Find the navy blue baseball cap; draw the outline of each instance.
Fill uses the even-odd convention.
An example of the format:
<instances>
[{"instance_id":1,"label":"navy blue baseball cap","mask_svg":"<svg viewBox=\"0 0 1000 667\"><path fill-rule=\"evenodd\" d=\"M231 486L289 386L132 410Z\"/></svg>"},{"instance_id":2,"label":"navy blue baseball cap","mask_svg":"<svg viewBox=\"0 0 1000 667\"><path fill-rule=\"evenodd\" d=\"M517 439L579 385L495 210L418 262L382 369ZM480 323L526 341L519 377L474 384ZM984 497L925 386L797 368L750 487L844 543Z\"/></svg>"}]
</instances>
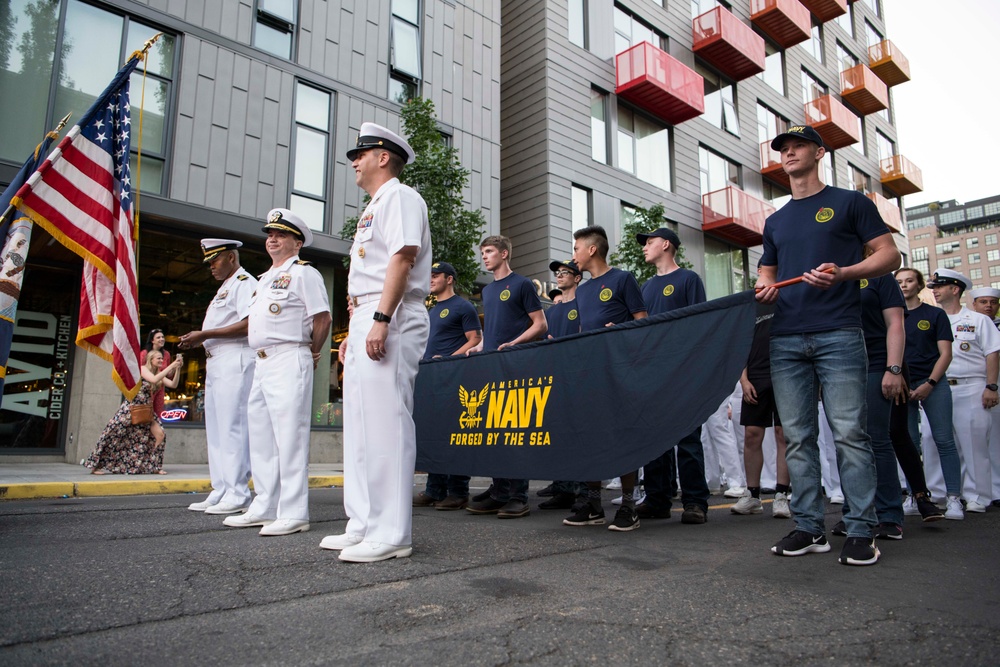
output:
<instances>
[{"instance_id":1,"label":"navy blue baseball cap","mask_svg":"<svg viewBox=\"0 0 1000 667\"><path fill-rule=\"evenodd\" d=\"M554 261L549 264L550 271L554 272L562 268L568 269L576 275L582 276L582 273L574 260L570 259L571 260L559 261Z\"/></svg>"},{"instance_id":2,"label":"navy blue baseball cap","mask_svg":"<svg viewBox=\"0 0 1000 667\"><path fill-rule=\"evenodd\" d=\"M453 278L457 279L457 273L454 267L450 263L444 262L434 262L431 267L431 273L441 273L452 276Z\"/></svg>"},{"instance_id":3,"label":"navy blue baseball cap","mask_svg":"<svg viewBox=\"0 0 1000 667\"><path fill-rule=\"evenodd\" d=\"M640 245L644 245L650 237L656 237L664 239L668 241L676 248L680 247L681 243L678 235L672 230L665 227L661 227L649 233L644 233L636 234L636 240Z\"/></svg>"},{"instance_id":4,"label":"navy blue baseball cap","mask_svg":"<svg viewBox=\"0 0 1000 667\"><path fill-rule=\"evenodd\" d=\"M778 135L771 141L770 146L772 150L779 151L784 140L788 138L797 138L806 140L816 144L821 147L825 147L823 140L819 133L811 126L807 125L798 125L796 126L790 126L788 130Z\"/></svg>"}]
</instances>

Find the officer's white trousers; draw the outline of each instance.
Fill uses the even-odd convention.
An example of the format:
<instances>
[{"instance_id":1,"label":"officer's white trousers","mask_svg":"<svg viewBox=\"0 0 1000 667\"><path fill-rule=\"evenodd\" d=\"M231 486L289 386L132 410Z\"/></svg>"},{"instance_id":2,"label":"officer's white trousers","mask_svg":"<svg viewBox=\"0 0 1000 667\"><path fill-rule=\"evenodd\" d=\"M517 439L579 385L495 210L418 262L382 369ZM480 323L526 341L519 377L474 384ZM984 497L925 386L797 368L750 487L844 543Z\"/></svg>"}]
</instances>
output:
<instances>
[{"instance_id":1,"label":"officer's white trousers","mask_svg":"<svg viewBox=\"0 0 1000 667\"><path fill-rule=\"evenodd\" d=\"M243 506L251 499L248 485L250 467L248 414L247 405L254 375L254 352L245 345L233 345L222 348L206 361L205 408L205 423L209 469L213 490L207 500Z\"/></svg>"}]
</instances>

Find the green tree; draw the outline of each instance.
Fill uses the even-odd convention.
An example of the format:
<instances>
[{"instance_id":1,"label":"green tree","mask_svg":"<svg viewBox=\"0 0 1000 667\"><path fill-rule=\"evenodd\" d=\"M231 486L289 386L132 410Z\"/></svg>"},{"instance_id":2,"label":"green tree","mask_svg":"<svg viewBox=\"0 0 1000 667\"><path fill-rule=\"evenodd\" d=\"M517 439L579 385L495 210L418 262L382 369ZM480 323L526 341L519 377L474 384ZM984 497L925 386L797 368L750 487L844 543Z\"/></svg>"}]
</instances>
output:
<instances>
[{"instance_id":1,"label":"green tree","mask_svg":"<svg viewBox=\"0 0 1000 667\"><path fill-rule=\"evenodd\" d=\"M415 160L403 170L399 180L418 191L427 203L430 228L435 261L447 261L454 266L458 275L456 287L467 293L471 292L474 281L479 273L477 250L485 220L482 212L466 210L461 193L468 184L470 171L462 167L458 157L458 150L446 143L435 121L433 101L423 98L413 98L403 106L401 114L404 132L415 154ZM357 216L346 221L341 231L341 238L352 239L357 223Z\"/></svg>"},{"instance_id":2,"label":"green tree","mask_svg":"<svg viewBox=\"0 0 1000 667\"><path fill-rule=\"evenodd\" d=\"M635 207L635 213L624 222L622 230L622 241L619 247L610 255L609 262L612 266L631 272L641 284L653 277L656 273L656 267L645 262L642 247L635 240L636 234L646 233L661 227L672 227L676 232L676 225L668 221L662 204L656 204L649 208ZM685 259L683 246L677 248L675 260L680 267L690 269L693 265Z\"/></svg>"}]
</instances>

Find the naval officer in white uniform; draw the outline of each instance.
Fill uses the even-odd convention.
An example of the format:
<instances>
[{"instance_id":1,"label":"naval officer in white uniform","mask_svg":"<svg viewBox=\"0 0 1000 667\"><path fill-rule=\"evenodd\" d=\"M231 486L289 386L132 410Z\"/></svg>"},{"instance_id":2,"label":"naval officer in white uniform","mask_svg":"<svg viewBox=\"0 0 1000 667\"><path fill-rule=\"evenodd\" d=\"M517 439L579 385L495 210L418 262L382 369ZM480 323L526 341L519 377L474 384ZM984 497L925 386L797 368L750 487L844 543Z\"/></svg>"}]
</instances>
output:
<instances>
[{"instance_id":1,"label":"naval officer in white uniform","mask_svg":"<svg viewBox=\"0 0 1000 667\"><path fill-rule=\"evenodd\" d=\"M298 258L298 251L312 242L312 233L304 221L289 209L277 208L270 212L263 230L267 234L266 249L272 260L272 267L262 275L249 309L248 341L256 356L255 373L247 406L250 435L250 457L256 496L245 514L227 517L223 523L233 527L262 526L260 534L265 536L286 535L309 530L308 493L308 459L314 370L324 348L330 345L331 315L326 287L321 274L313 267Z\"/></svg>"},{"instance_id":2,"label":"naval officer in white uniform","mask_svg":"<svg viewBox=\"0 0 1000 667\"><path fill-rule=\"evenodd\" d=\"M181 337L179 346L184 350L203 344L206 353L205 423L209 470L213 490L206 500L189 505L188 509L214 515L233 514L243 511L250 503L249 478L250 474L249 437L246 406L254 373L254 355L247 341L247 320L250 301L259 284L240 264L238 248L243 245L239 240L208 238L201 241L204 261L209 267L214 278L222 283L206 312L202 330L189 332Z\"/></svg>"},{"instance_id":3,"label":"naval officer in white uniform","mask_svg":"<svg viewBox=\"0 0 1000 667\"><path fill-rule=\"evenodd\" d=\"M353 305L345 352L344 411L345 510L349 519L345 533L326 537L320 547L340 551L339 559L350 562L371 562L411 555L412 492L416 444L412 414L415 377L428 338L429 320L424 300L429 291L432 251L426 203L418 193L397 179L404 166L414 160L413 150L401 136L373 123L362 124L356 146L346 154L356 172L356 183L372 197L359 221L351 253L348 293Z\"/></svg>"}]
</instances>

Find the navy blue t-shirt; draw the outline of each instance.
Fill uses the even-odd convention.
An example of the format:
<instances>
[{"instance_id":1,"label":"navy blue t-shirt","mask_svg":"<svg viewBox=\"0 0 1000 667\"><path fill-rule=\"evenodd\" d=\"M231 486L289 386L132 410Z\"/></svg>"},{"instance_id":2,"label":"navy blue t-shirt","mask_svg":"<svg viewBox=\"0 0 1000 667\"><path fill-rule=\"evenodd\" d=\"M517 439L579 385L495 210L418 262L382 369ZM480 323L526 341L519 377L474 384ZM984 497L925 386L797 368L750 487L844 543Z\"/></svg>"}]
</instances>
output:
<instances>
[{"instance_id":1,"label":"navy blue t-shirt","mask_svg":"<svg viewBox=\"0 0 1000 667\"><path fill-rule=\"evenodd\" d=\"M435 356L449 356L468 342L467 332L480 330L480 324L477 311L473 305L457 294L443 301L439 301L429 313L430 323L429 335L425 351L424 358L429 359Z\"/></svg>"},{"instance_id":2,"label":"navy blue t-shirt","mask_svg":"<svg viewBox=\"0 0 1000 667\"><path fill-rule=\"evenodd\" d=\"M642 286L641 290L646 310L650 316L667 312L687 306L705 302L706 296L704 285L700 277L693 271L684 268L680 268L665 275L658 275L651 278Z\"/></svg>"},{"instance_id":3,"label":"navy blue t-shirt","mask_svg":"<svg viewBox=\"0 0 1000 667\"><path fill-rule=\"evenodd\" d=\"M567 301L553 305L545 313L548 326L548 335L554 338L558 338L580 332L580 321L579 314L576 307L575 297L573 300Z\"/></svg>"},{"instance_id":4,"label":"navy blue t-shirt","mask_svg":"<svg viewBox=\"0 0 1000 667\"><path fill-rule=\"evenodd\" d=\"M633 314L646 310L638 283L631 273L616 268L612 268L598 278L592 278L579 286L576 291L577 308L580 314L581 332L604 328L608 323L617 324L633 320Z\"/></svg>"},{"instance_id":5,"label":"navy blue t-shirt","mask_svg":"<svg viewBox=\"0 0 1000 667\"><path fill-rule=\"evenodd\" d=\"M949 317L942 309L922 302L918 307L904 312L904 327L906 340L904 357L908 365L911 379L916 382L929 377L939 357L938 341L946 341L953 342L954 338Z\"/></svg>"},{"instance_id":6,"label":"navy blue t-shirt","mask_svg":"<svg viewBox=\"0 0 1000 667\"><path fill-rule=\"evenodd\" d=\"M905 310L905 300L893 275L888 275L861 281L862 326L868 357L868 371L883 373L888 364L886 347L887 329L883 314L884 309L899 307Z\"/></svg>"},{"instance_id":7,"label":"navy blue t-shirt","mask_svg":"<svg viewBox=\"0 0 1000 667\"><path fill-rule=\"evenodd\" d=\"M801 199L792 199L767 219L763 234L762 266L777 267L777 282L798 277L824 263L830 262L842 266L854 265L861 261L863 244L889 232L874 203L859 192L827 186L817 194ZM819 290L803 283L780 289L771 335L819 332L861 326L860 299L858 281L848 281L836 284L827 290Z\"/></svg>"},{"instance_id":8,"label":"navy blue t-shirt","mask_svg":"<svg viewBox=\"0 0 1000 667\"><path fill-rule=\"evenodd\" d=\"M484 314L484 350L496 350L501 344L509 342L524 333L533 324L529 314L543 309L533 284L527 279L515 273L511 273L503 279L495 280L483 288L482 295Z\"/></svg>"}]
</instances>

